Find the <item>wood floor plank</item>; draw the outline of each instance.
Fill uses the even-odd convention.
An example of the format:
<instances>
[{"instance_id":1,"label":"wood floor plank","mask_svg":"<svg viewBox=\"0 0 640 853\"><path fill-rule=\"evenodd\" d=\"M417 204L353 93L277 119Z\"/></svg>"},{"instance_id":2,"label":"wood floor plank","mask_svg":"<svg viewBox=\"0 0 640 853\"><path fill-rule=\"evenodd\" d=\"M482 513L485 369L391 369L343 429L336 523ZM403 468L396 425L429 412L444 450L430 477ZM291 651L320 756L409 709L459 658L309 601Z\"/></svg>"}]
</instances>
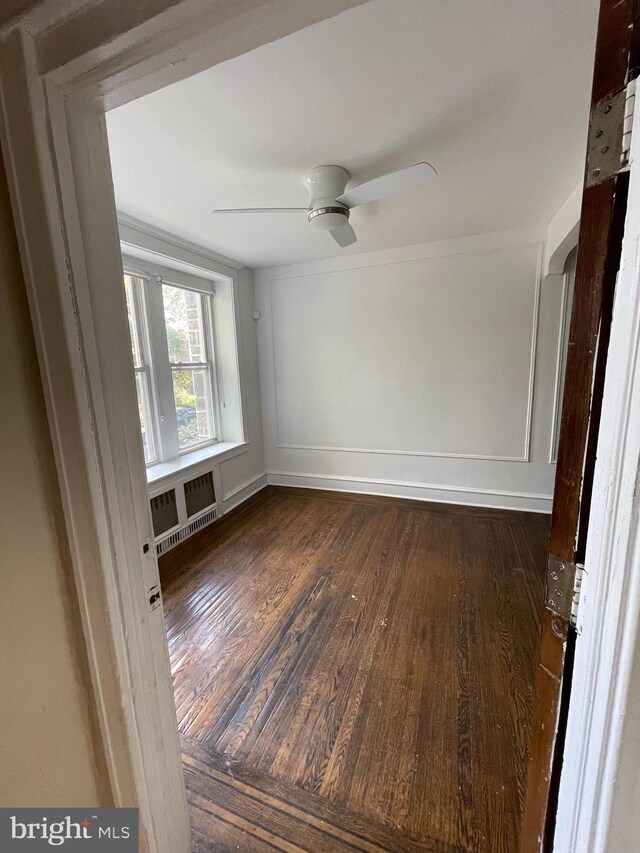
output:
<instances>
[{"instance_id":1,"label":"wood floor plank","mask_svg":"<svg viewBox=\"0 0 640 853\"><path fill-rule=\"evenodd\" d=\"M253 837L284 850L307 851L311 853L342 853L348 851L359 853L461 853L460 848L454 848L432 838L419 845L409 840L403 835L332 804L326 799L256 770L245 764L208 750L202 743L186 736L181 736L188 802L199 811L207 811L206 802L215 804L209 809L213 820L231 821L235 813L241 818L243 830ZM198 827L201 832L204 818L198 815Z\"/></svg>"},{"instance_id":2,"label":"wood floor plank","mask_svg":"<svg viewBox=\"0 0 640 853\"><path fill-rule=\"evenodd\" d=\"M511 853L515 849L524 785L549 518L531 514L270 487L246 505L166 555L160 562L168 639L196 850L365 851L369 853Z\"/></svg>"}]
</instances>

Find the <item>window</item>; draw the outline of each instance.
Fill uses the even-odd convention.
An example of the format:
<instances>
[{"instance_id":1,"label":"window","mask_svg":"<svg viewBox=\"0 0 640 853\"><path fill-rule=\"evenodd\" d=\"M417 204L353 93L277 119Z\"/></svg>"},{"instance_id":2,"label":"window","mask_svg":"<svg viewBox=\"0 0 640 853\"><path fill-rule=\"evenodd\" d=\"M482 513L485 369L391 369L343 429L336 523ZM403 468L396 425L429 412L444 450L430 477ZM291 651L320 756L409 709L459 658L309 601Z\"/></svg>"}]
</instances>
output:
<instances>
[{"instance_id":1,"label":"window","mask_svg":"<svg viewBox=\"0 0 640 853\"><path fill-rule=\"evenodd\" d=\"M179 450L183 451L214 439L213 402L210 362L207 356L207 331L205 295L171 285L162 284L164 318L169 360L171 366L173 395L176 414Z\"/></svg>"},{"instance_id":2,"label":"window","mask_svg":"<svg viewBox=\"0 0 640 853\"><path fill-rule=\"evenodd\" d=\"M163 276L129 271L125 262L124 284L138 399L138 407L146 464L178 458L179 454L217 442L217 406L213 330L213 282L163 270Z\"/></svg>"}]
</instances>

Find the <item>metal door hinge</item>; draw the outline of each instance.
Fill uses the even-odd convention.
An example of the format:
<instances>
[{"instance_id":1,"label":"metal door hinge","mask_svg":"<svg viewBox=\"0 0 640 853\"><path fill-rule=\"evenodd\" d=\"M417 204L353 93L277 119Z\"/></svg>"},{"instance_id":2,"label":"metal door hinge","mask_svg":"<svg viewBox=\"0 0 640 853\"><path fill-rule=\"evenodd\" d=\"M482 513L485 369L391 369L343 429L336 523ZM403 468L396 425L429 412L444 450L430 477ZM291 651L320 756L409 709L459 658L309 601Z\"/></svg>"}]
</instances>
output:
<instances>
[{"instance_id":1,"label":"metal door hinge","mask_svg":"<svg viewBox=\"0 0 640 853\"><path fill-rule=\"evenodd\" d=\"M629 160L636 86L636 80L632 80L623 90L598 102L592 109L588 137L585 187L591 187L629 168Z\"/></svg>"},{"instance_id":2,"label":"metal door hinge","mask_svg":"<svg viewBox=\"0 0 640 853\"><path fill-rule=\"evenodd\" d=\"M160 606L161 600L161 594L160 589L158 583L148 590L149 606L150 613L156 609Z\"/></svg>"},{"instance_id":3,"label":"metal door hinge","mask_svg":"<svg viewBox=\"0 0 640 853\"><path fill-rule=\"evenodd\" d=\"M576 627L581 586L584 566L570 562L560 560L549 554L545 596L545 606L554 613L570 622L572 626Z\"/></svg>"}]
</instances>

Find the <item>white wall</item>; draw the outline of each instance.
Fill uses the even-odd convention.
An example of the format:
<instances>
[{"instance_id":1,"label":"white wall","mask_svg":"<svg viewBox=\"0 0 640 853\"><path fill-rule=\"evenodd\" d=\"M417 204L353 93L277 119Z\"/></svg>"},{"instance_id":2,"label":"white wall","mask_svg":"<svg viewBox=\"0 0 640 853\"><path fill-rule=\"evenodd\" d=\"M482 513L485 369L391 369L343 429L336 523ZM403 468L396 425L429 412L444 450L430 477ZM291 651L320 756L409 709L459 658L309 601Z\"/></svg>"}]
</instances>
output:
<instances>
[{"instance_id":1,"label":"white wall","mask_svg":"<svg viewBox=\"0 0 640 853\"><path fill-rule=\"evenodd\" d=\"M445 501L550 511L555 466L550 461L563 278L555 275L540 281L544 232L528 231L496 234L256 271L256 301L261 313L258 333L266 459L270 483L370 492Z\"/></svg>"},{"instance_id":2,"label":"white wall","mask_svg":"<svg viewBox=\"0 0 640 853\"><path fill-rule=\"evenodd\" d=\"M253 315L255 304L254 275L250 269L244 268L238 271L236 280L237 302L237 335L238 339L242 410L244 423L244 433L248 446L245 452L220 462L222 489L223 511L227 511L266 483L258 360L256 325Z\"/></svg>"},{"instance_id":3,"label":"white wall","mask_svg":"<svg viewBox=\"0 0 640 853\"><path fill-rule=\"evenodd\" d=\"M545 274L557 274L562 273L568 254L577 246L579 231L583 189L582 180L560 208L549 224L547 231L544 271Z\"/></svg>"},{"instance_id":4,"label":"white wall","mask_svg":"<svg viewBox=\"0 0 640 853\"><path fill-rule=\"evenodd\" d=\"M501 233L255 271L244 268L225 268L216 257L203 258L203 250L155 231L142 237L139 230L123 225L123 238L153 247L182 261L234 275L242 405L247 450L219 463L223 508L226 512L266 482L293 485L397 495L421 499L550 511L554 477L553 422L557 404L557 379L564 276L541 277L545 231L532 230ZM258 323L252 317L256 306L262 314Z\"/></svg>"}]
</instances>

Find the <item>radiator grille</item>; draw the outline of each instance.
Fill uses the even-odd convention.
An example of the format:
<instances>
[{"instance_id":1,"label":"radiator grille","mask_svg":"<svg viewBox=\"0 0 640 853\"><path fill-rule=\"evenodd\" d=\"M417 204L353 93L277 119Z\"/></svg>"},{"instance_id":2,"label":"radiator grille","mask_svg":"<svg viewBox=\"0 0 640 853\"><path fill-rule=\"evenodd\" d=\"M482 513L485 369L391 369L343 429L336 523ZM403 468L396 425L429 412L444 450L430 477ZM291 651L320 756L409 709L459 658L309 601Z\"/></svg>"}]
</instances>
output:
<instances>
[{"instance_id":1,"label":"radiator grille","mask_svg":"<svg viewBox=\"0 0 640 853\"><path fill-rule=\"evenodd\" d=\"M150 502L154 534L156 538L163 533L176 526L179 522L175 492L172 488L171 490L151 498Z\"/></svg>"},{"instance_id":2,"label":"radiator grille","mask_svg":"<svg viewBox=\"0 0 640 853\"><path fill-rule=\"evenodd\" d=\"M158 556L169 550L183 540L187 538L195 532L209 524L217 518L217 508L213 508L194 519L182 528L156 543L156 551Z\"/></svg>"},{"instance_id":3,"label":"radiator grille","mask_svg":"<svg viewBox=\"0 0 640 853\"><path fill-rule=\"evenodd\" d=\"M187 517L191 518L199 512L215 503L215 495L212 472L209 472L184 483L185 501L186 505Z\"/></svg>"}]
</instances>

